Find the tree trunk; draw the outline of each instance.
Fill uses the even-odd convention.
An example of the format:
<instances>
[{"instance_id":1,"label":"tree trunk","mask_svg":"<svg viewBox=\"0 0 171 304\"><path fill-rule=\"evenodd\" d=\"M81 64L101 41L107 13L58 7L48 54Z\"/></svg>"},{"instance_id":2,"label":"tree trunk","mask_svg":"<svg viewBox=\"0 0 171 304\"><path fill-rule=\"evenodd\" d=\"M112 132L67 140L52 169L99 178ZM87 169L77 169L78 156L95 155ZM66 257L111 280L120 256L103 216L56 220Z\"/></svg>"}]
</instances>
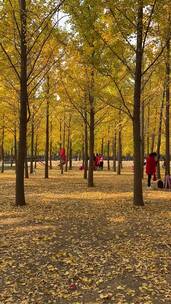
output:
<instances>
[{"instance_id":1,"label":"tree trunk","mask_svg":"<svg viewBox=\"0 0 171 304\"><path fill-rule=\"evenodd\" d=\"M107 149L107 166L109 172L110 170L110 141L108 138Z\"/></svg>"},{"instance_id":2,"label":"tree trunk","mask_svg":"<svg viewBox=\"0 0 171 304\"><path fill-rule=\"evenodd\" d=\"M26 146L26 151L25 164L25 178L28 179L29 177L28 163L27 156L27 148Z\"/></svg>"},{"instance_id":3,"label":"tree trunk","mask_svg":"<svg viewBox=\"0 0 171 304\"><path fill-rule=\"evenodd\" d=\"M119 125L118 140L118 162L117 171L117 175L120 175L121 173L121 166L122 156L122 152L121 143L122 145L121 140L121 128Z\"/></svg>"},{"instance_id":4,"label":"tree trunk","mask_svg":"<svg viewBox=\"0 0 171 304\"><path fill-rule=\"evenodd\" d=\"M15 124L14 131L14 155L15 167L15 171L16 173L17 161L17 133L16 126Z\"/></svg>"},{"instance_id":5,"label":"tree trunk","mask_svg":"<svg viewBox=\"0 0 171 304\"><path fill-rule=\"evenodd\" d=\"M61 151L62 145L62 121L60 118L60 130L59 128L60 136L60 140L59 147ZM61 174L63 174L63 165L60 160L60 166Z\"/></svg>"},{"instance_id":6,"label":"tree trunk","mask_svg":"<svg viewBox=\"0 0 171 304\"><path fill-rule=\"evenodd\" d=\"M66 138L65 140L66 134L66 130L65 115L65 110L64 108L64 112L63 127L63 147L65 150L65 144ZM61 162L61 167L60 165L61 169L61 173L63 176L64 172L64 166Z\"/></svg>"},{"instance_id":7,"label":"tree trunk","mask_svg":"<svg viewBox=\"0 0 171 304\"><path fill-rule=\"evenodd\" d=\"M150 152L150 136L149 138L150 130L150 104L148 104L147 113L147 151L146 152L148 156Z\"/></svg>"},{"instance_id":8,"label":"tree trunk","mask_svg":"<svg viewBox=\"0 0 171 304\"><path fill-rule=\"evenodd\" d=\"M69 150L70 138L70 125L68 128L67 144L66 159L65 170L67 173L68 169L68 164L69 156L68 158L69 154Z\"/></svg>"},{"instance_id":9,"label":"tree trunk","mask_svg":"<svg viewBox=\"0 0 171 304\"><path fill-rule=\"evenodd\" d=\"M48 165L49 159L49 88L50 90L49 85L50 87L49 80L49 76L47 76L47 94L46 111L46 137L45 154L45 178L46 180L49 176L49 163Z\"/></svg>"},{"instance_id":10,"label":"tree trunk","mask_svg":"<svg viewBox=\"0 0 171 304\"><path fill-rule=\"evenodd\" d=\"M93 176L94 170L94 105L93 107L94 101L94 97L92 96L90 96L90 102L91 106L90 113L90 135L89 142L89 162L88 179L88 187L93 187L94 185L94 180Z\"/></svg>"},{"instance_id":11,"label":"tree trunk","mask_svg":"<svg viewBox=\"0 0 171 304\"><path fill-rule=\"evenodd\" d=\"M166 57L167 55L166 62L166 128L165 126L166 130L165 132L166 134L166 162L165 173L166 175L170 175L170 57L170 38L168 42L167 41L167 46Z\"/></svg>"},{"instance_id":12,"label":"tree trunk","mask_svg":"<svg viewBox=\"0 0 171 304\"><path fill-rule=\"evenodd\" d=\"M155 117L154 122L154 126L152 136L151 149L151 153L154 152L155 142L156 136L156 132L157 120L158 114L158 110L156 107Z\"/></svg>"},{"instance_id":13,"label":"tree trunk","mask_svg":"<svg viewBox=\"0 0 171 304\"><path fill-rule=\"evenodd\" d=\"M85 114L84 129L84 153L85 157L84 172L84 179L87 179L88 165L88 133L87 118L87 113L85 110Z\"/></svg>"},{"instance_id":14,"label":"tree trunk","mask_svg":"<svg viewBox=\"0 0 171 304\"><path fill-rule=\"evenodd\" d=\"M36 135L35 149L34 163L34 167L36 170L37 166L37 159L38 145L38 140Z\"/></svg>"},{"instance_id":15,"label":"tree trunk","mask_svg":"<svg viewBox=\"0 0 171 304\"><path fill-rule=\"evenodd\" d=\"M69 170L72 170L72 141L70 138L69 152Z\"/></svg>"},{"instance_id":16,"label":"tree trunk","mask_svg":"<svg viewBox=\"0 0 171 304\"><path fill-rule=\"evenodd\" d=\"M4 141L5 133L5 129L4 114L3 117L3 121L2 132L1 147L1 154L2 162L1 169L1 173L4 173Z\"/></svg>"},{"instance_id":17,"label":"tree trunk","mask_svg":"<svg viewBox=\"0 0 171 304\"><path fill-rule=\"evenodd\" d=\"M145 157L144 153L145 155L144 150L145 152L144 145L145 147L144 142L144 132L145 134L144 129L144 101L142 101L141 106L141 161L142 171L141 169L142 174L142 178L144 178L144 155Z\"/></svg>"},{"instance_id":18,"label":"tree trunk","mask_svg":"<svg viewBox=\"0 0 171 304\"><path fill-rule=\"evenodd\" d=\"M116 141L117 139L116 134L116 130L114 131L113 146L113 171L116 172Z\"/></svg>"},{"instance_id":19,"label":"tree trunk","mask_svg":"<svg viewBox=\"0 0 171 304\"><path fill-rule=\"evenodd\" d=\"M5 133L5 129L4 114L3 116L3 121L2 132L1 147L1 154L2 162L1 169L1 173L4 173L4 166L5 168L4 163L4 143Z\"/></svg>"},{"instance_id":20,"label":"tree trunk","mask_svg":"<svg viewBox=\"0 0 171 304\"><path fill-rule=\"evenodd\" d=\"M82 135L82 141L81 154L82 164L84 168L85 162L85 155L84 142L84 135Z\"/></svg>"},{"instance_id":21,"label":"tree trunk","mask_svg":"<svg viewBox=\"0 0 171 304\"><path fill-rule=\"evenodd\" d=\"M53 166L52 165L52 130L53 126L52 125L52 120L50 123L50 145L49 149L50 159L50 168L52 171Z\"/></svg>"},{"instance_id":22,"label":"tree trunk","mask_svg":"<svg viewBox=\"0 0 171 304\"><path fill-rule=\"evenodd\" d=\"M32 117L31 128L31 153L30 157L31 155L30 164L30 174L34 173L33 172L33 164L34 158L33 160L34 154L34 117Z\"/></svg>"},{"instance_id":23,"label":"tree trunk","mask_svg":"<svg viewBox=\"0 0 171 304\"><path fill-rule=\"evenodd\" d=\"M26 0L22 0L18 3L20 3L20 53L20 65L21 69L20 74L20 99L19 122L19 132L18 155L17 159L16 178L16 206L22 206L26 204L25 200L24 179L24 166L26 154L26 144L27 122L27 107L28 103L27 80L27 41L26 36L27 26L26 21L27 17Z\"/></svg>"},{"instance_id":24,"label":"tree trunk","mask_svg":"<svg viewBox=\"0 0 171 304\"><path fill-rule=\"evenodd\" d=\"M13 145L11 148L11 154L10 152L11 156L10 159L11 157L11 169L13 166L13 162L14 158L13 151Z\"/></svg>"},{"instance_id":25,"label":"tree trunk","mask_svg":"<svg viewBox=\"0 0 171 304\"><path fill-rule=\"evenodd\" d=\"M136 66L135 73L134 96L134 100L133 123L133 128L134 150L134 197L133 201L134 205L141 206L145 205L144 204L143 200L142 185L142 178L140 173L141 171L141 138L140 131L141 133L140 124L140 116L141 94L141 88L142 66L142 58L143 52L142 48L143 38L143 2L142 0L138 0L138 5L137 28L137 34L136 57Z\"/></svg>"},{"instance_id":26,"label":"tree trunk","mask_svg":"<svg viewBox=\"0 0 171 304\"><path fill-rule=\"evenodd\" d=\"M90 114L90 125L89 142L89 162L88 179L88 187L93 187L94 185L94 175L93 177L94 169L94 127L95 119L94 102L94 96L93 92L94 84L94 71L92 67L91 78L91 87L89 93Z\"/></svg>"},{"instance_id":27,"label":"tree trunk","mask_svg":"<svg viewBox=\"0 0 171 304\"><path fill-rule=\"evenodd\" d=\"M59 128L60 136L60 140L59 147L61 151L62 145L62 121L60 118L60 130Z\"/></svg>"},{"instance_id":28,"label":"tree trunk","mask_svg":"<svg viewBox=\"0 0 171 304\"><path fill-rule=\"evenodd\" d=\"M158 161L157 166L157 178L159 179L161 178L160 165L160 154L161 140L162 128L163 112L164 107L165 91L165 86L164 84L163 92L163 96L160 109L159 125L158 130L158 135L157 150Z\"/></svg>"}]
</instances>

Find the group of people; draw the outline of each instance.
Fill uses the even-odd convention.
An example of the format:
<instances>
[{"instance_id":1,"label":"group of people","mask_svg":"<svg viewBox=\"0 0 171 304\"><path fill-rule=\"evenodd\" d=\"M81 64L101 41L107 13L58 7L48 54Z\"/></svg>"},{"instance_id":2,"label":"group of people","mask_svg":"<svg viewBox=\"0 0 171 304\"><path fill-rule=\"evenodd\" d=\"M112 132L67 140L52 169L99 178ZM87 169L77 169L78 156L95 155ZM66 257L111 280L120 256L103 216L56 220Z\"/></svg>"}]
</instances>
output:
<instances>
[{"instance_id":1,"label":"group of people","mask_svg":"<svg viewBox=\"0 0 171 304\"><path fill-rule=\"evenodd\" d=\"M156 176L156 172L157 164L159 160L156 152L151 152L153 153L150 153L146 160L146 164L145 162L146 168L146 173L148 177L147 186L149 188L151 188L151 181L153 176L153 181L154 181L158 181L157 182L157 188L167 188L171 189L171 177L168 175L166 175L164 181L160 180L157 180ZM166 162L164 159L164 167L165 169Z\"/></svg>"},{"instance_id":2,"label":"group of people","mask_svg":"<svg viewBox=\"0 0 171 304\"><path fill-rule=\"evenodd\" d=\"M96 156L94 153L94 170L103 170L104 156L102 154L98 154L97 152Z\"/></svg>"}]
</instances>

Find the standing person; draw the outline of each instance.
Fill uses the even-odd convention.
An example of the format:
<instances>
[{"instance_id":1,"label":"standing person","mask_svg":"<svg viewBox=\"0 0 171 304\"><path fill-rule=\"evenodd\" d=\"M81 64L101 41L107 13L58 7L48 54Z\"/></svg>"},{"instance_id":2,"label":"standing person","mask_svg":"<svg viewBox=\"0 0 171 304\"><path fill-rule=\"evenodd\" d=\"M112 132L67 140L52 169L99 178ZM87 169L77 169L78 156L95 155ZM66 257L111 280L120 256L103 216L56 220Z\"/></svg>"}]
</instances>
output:
<instances>
[{"instance_id":1,"label":"standing person","mask_svg":"<svg viewBox=\"0 0 171 304\"><path fill-rule=\"evenodd\" d=\"M97 170L99 168L100 160L98 153L97 152L95 159L95 169Z\"/></svg>"},{"instance_id":2,"label":"standing person","mask_svg":"<svg viewBox=\"0 0 171 304\"><path fill-rule=\"evenodd\" d=\"M147 158L146 163L146 173L148 176L148 188L151 188L151 179L153 175L153 180L156 180L156 174L157 158L157 154L156 152L152 152L152 154L151 152Z\"/></svg>"},{"instance_id":3,"label":"standing person","mask_svg":"<svg viewBox=\"0 0 171 304\"><path fill-rule=\"evenodd\" d=\"M100 156L100 162L99 166L102 171L103 169L103 164L104 158L102 154Z\"/></svg>"}]
</instances>

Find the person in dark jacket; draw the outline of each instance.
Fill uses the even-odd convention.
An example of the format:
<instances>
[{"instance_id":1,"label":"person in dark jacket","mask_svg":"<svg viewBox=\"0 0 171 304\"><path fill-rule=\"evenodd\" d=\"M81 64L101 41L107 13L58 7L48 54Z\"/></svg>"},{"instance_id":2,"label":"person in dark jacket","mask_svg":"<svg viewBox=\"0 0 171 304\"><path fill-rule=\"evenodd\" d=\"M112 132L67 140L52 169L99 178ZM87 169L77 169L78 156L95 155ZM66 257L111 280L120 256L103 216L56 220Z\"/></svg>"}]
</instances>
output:
<instances>
[{"instance_id":1,"label":"person in dark jacket","mask_svg":"<svg viewBox=\"0 0 171 304\"><path fill-rule=\"evenodd\" d=\"M146 173L148 176L148 188L152 187L151 186L151 179L153 175L153 180L156 180L156 174L157 158L157 153L155 152L151 152L153 153L150 153L146 160Z\"/></svg>"}]
</instances>

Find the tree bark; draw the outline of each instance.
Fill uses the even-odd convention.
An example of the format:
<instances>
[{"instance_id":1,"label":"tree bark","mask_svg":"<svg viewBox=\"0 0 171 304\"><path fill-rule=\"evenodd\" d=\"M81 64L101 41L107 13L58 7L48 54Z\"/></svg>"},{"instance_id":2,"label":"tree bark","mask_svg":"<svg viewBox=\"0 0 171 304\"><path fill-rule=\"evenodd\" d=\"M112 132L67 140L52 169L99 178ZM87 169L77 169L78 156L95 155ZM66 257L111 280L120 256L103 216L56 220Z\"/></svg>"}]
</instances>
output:
<instances>
[{"instance_id":1,"label":"tree bark","mask_svg":"<svg viewBox=\"0 0 171 304\"><path fill-rule=\"evenodd\" d=\"M31 156L30 163L30 174L33 174L33 164L34 158L33 160L34 156L34 115L33 113L31 124L31 153L30 158Z\"/></svg>"},{"instance_id":2,"label":"tree bark","mask_svg":"<svg viewBox=\"0 0 171 304\"><path fill-rule=\"evenodd\" d=\"M17 134L16 125L14 128L14 154L15 166L15 170L16 172L17 162Z\"/></svg>"},{"instance_id":3,"label":"tree bark","mask_svg":"<svg viewBox=\"0 0 171 304\"><path fill-rule=\"evenodd\" d=\"M134 205L141 206L145 205L144 204L143 200L142 185L142 178L140 173L141 171L141 138L140 131L141 133L140 124L140 116L141 94L141 86L142 68L142 64L143 52L142 48L143 40L143 0L138 0L138 5L137 28L137 34L136 57L135 79L134 90L134 99L133 122L133 128L134 150L134 196L133 201Z\"/></svg>"},{"instance_id":4,"label":"tree bark","mask_svg":"<svg viewBox=\"0 0 171 304\"><path fill-rule=\"evenodd\" d=\"M5 168L4 163L4 145L5 131L5 127L4 116L3 114L3 119L2 132L1 147L1 156L2 162L1 169L1 173L4 173L4 166Z\"/></svg>"},{"instance_id":5,"label":"tree bark","mask_svg":"<svg viewBox=\"0 0 171 304\"><path fill-rule=\"evenodd\" d=\"M14 158L13 151L13 145L11 148L11 158L10 156L11 160L11 169L13 166L13 162Z\"/></svg>"},{"instance_id":6,"label":"tree bark","mask_svg":"<svg viewBox=\"0 0 171 304\"><path fill-rule=\"evenodd\" d=\"M69 170L72 170L72 141L70 138L69 152Z\"/></svg>"},{"instance_id":7,"label":"tree bark","mask_svg":"<svg viewBox=\"0 0 171 304\"><path fill-rule=\"evenodd\" d=\"M34 163L34 169L38 168L37 167L37 159L38 145L38 140L36 135L35 147L34 151L35 149Z\"/></svg>"},{"instance_id":8,"label":"tree bark","mask_svg":"<svg viewBox=\"0 0 171 304\"><path fill-rule=\"evenodd\" d=\"M67 135L67 145L66 158L65 171L67 172L68 171L68 167L69 153L70 138L70 119L72 118L69 118L68 135L67 133L68 137Z\"/></svg>"},{"instance_id":9,"label":"tree bark","mask_svg":"<svg viewBox=\"0 0 171 304\"><path fill-rule=\"evenodd\" d=\"M151 148L151 153L154 152L155 142L156 136L156 132L157 120L158 114L158 110L156 107L155 117L154 122L154 126L152 135Z\"/></svg>"},{"instance_id":10,"label":"tree bark","mask_svg":"<svg viewBox=\"0 0 171 304\"><path fill-rule=\"evenodd\" d=\"M85 108L85 113L84 128L84 158L85 156L84 165L84 179L87 179L88 165L88 133L87 118L87 111Z\"/></svg>"},{"instance_id":11,"label":"tree bark","mask_svg":"<svg viewBox=\"0 0 171 304\"><path fill-rule=\"evenodd\" d=\"M27 107L28 103L27 80L27 41L26 36L27 26L26 22L27 16L26 0L20 0L20 37L20 65L21 70L20 73L20 99L19 122L19 135L18 152L16 172L16 206L22 206L26 204L25 198L24 181L24 166L26 154L26 144L27 122Z\"/></svg>"},{"instance_id":12,"label":"tree bark","mask_svg":"<svg viewBox=\"0 0 171 304\"><path fill-rule=\"evenodd\" d=\"M88 179L88 187L93 187L94 185L94 175L93 177L94 169L94 127L95 119L94 102L94 96L93 92L94 84L94 71L92 67L91 78L91 87L89 93L90 114L90 124L89 141L89 162Z\"/></svg>"},{"instance_id":13,"label":"tree bark","mask_svg":"<svg viewBox=\"0 0 171 304\"><path fill-rule=\"evenodd\" d=\"M28 179L29 177L28 165L27 154L27 148L26 146L26 150L25 163L25 178Z\"/></svg>"},{"instance_id":14,"label":"tree bark","mask_svg":"<svg viewBox=\"0 0 171 304\"><path fill-rule=\"evenodd\" d=\"M52 132L53 126L52 125L52 121L51 119L50 126L50 145L49 149L50 161L50 168L52 171L53 166L52 165Z\"/></svg>"},{"instance_id":15,"label":"tree bark","mask_svg":"<svg viewBox=\"0 0 171 304\"><path fill-rule=\"evenodd\" d=\"M110 141L108 138L107 149L107 166L109 172L110 170Z\"/></svg>"},{"instance_id":16,"label":"tree bark","mask_svg":"<svg viewBox=\"0 0 171 304\"><path fill-rule=\"evenodd\" d=\"M142 178L144 178L144 163L145 149L144 132L145 134L144 129L144 101L142 101L141 106L141 161L142 171L141 169L142 174Z\"/></svg>"},{"instance_id":17,"label":"tree bark","mask_svg":"<svg viewBox=\"0 0 171 304\"><path fill-rule=\"evenodd\" d=\"M122 154L122 150L121 143L122 145L121 140L121 128L119 125L118 140L118 154L117 152L118 156L117 158L118 158L117 173L117 175L120 175L121 173L121 168Z\"/></svg>"},{"instance_id":18,"label":"tree bark","mask_svg":"<svg viewBox=\"0 0 171 304\"><path fill-rule=\"evenodd\" d=\"M160 114L159 121L158 134L157 149L158 160L157 167L157 178L159 179L161 178L160 165L160 151L161 143L162 127L163 113L164 107L165 91L165 86L164 84L163 92L163 96L160 109Z\"/></svg>"},{"instance_id":19,"label":"tree bark","mask_svg":"<svg viewBox=\"0 0 171 304\"><path fill-rule=\"evenodd\" d=\"M150 136L149 138L150 130L150 106L148 103L147 114L147 149L146 152L148 156L150 152Z\"/></svg>"},{"instance_id":20,"label":"tree bark","mask_svg":"<svg viewBox=\"0 0 171 304\"><path fill-rule=\"evenodd\" d=\"M93 187L94 185L94 180L93 176L94 170L94 98L91 94L90 97L90 127L89 150L89 162L88 179L88 187Z\"/></svg>"},{"instance_id":21,"label":"tree bark","mask_svg":"<svg viewBox=\"0 0 171 304\"><path fill-rule=\"evenodd\" d=\"M49 159L49 91L50 87L49 80L49 76L47 76L47 94L46 99L47 97L46 108L46 136L45 153L45 179L48 179L49 175L49 163L48 165Z\"/></svg>"},{"instance_id":22,"label":"tree bark","mask_svg":"<svg viewBox=\"0 0 171 304\"><path fill-rule=\"evenodd\" d=\"M117 175L120 175L121 174L122 162L122 136L121 121L121 108L120 106L119 113L119 123L118 138L118 150L117 157L118 161L117 170Z\"/></svg>"},{"instance_id":23,"label":"tree bark","mask_svg":"<svg viewBox=\"0 0 171 304\"><path fill-rule=\"evenodd\" d=\"M114 131L113 146L113 171L116 172L116 143L117 139L116 134L116 130Z\"/></svg>"},{"instance_id":24,"label":"tree bark","mask_svg":"<svg viewBox=\"0 0 171 304\"><path fill-rule=\"evenodd\" d=\"M171 60L170 53L170 38L167 43L166 54L166 127L165 125L166 131L165 130L166 136L166 162L165 173L166 175L170 175L170 58Z\"/></svg>"}]
</instances>

